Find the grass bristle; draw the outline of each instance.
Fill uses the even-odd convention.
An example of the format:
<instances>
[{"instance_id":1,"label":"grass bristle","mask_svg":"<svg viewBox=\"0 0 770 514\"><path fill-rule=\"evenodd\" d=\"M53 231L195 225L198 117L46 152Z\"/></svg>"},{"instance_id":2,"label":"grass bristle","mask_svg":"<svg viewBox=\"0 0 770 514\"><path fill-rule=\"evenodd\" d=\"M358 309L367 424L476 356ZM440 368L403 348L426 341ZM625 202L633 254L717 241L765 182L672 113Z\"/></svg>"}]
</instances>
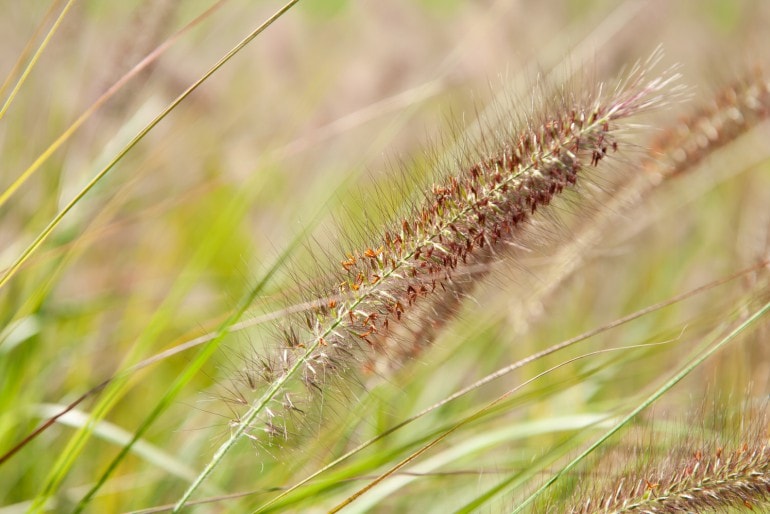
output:
<instances>
[{"instance_id":1,"label":"grass bristle","mask_svg":"<svg viewBox=\"0 0 770 514\"><path fill-rule=\"evenodd\" d=\"M765 411L745 407L740 411L741 427L730 429L723 426L716 437L696 434L696 424L703 421L702 414L689 422L690 428L684 439L678 441L666 452L652 442L657 440L654 434L649 434L650 446L620 449L599 460L591 473L602 472L604 476L597 475L595 480L582 482L573 496L573 507L556 509L573 514L619 514L628 513L669 514L683 512L730 512L734 511L765 512L770 506L770 447L767 442L767 419ZM611 460L620 465L614 470L608 469ZM652 430L650 426L642 431ZM730 409L722 405L722 410Z\"/></svg>"},{"instance_id":2,"label":"grass bristle","mask_svg":"<svg viewBox=\"0 0 770 514\"><path fill-rule=\"evenodd\" d=\"M675 176L695 167L711 153L734 140L770 116L770 80L762 68L756 68L754 72L717 92L710 102L704 103L692 112L683 115L679 121L663 129L659 135L650 143L650 154L660 159L648 165L664 176Z\"/></svg>"},{"instance_id":3,"label":"grass bristle","mask_svg":"<svg viewBox=\"0 0 770 514\"><path fill-rule=\"evenodd\" d=\"M456 171L437 178L433 186L424 193L424 204L383 231L381 238L344 254L331 274L334 287L304 315L304 322L287 327L272 356L251 358L256 367L238 380L254 393L243 406L248 411L258 397L265 432L272 433L276 422L275 410L285 405L282 398L297 391L291 383L299 381L311 395L320 394L332 377L353 380L347 369L363 368L364 372L385 371L420 353L423 340L408 348L400 347L398 339L389 337L394 329L410 320L425 302L450 303L458 294L454 276L488 264L501 249L514 242L518 230L566 189L573 189L582 175L623 150L624 142L616 134L628 131L627 120L660 104L678 75L671 72L661 76L651 76L650 63L636 67L610 94L574 92L562 89L544 105L544 112L522 114L518 126L503 134L484 134ZM269 381L264 380L266 363L270 361ZM251 387L257 379L260 387Z\"/></svg>"},{"instance_id":4,"label":"grass bristle","mask_svg":"<svg viewBox=\"0 0 770 514\"><path fill-rule=\"evenodd\" d=\"M767 427L745 432L746 408L765 398L769 376L770 146L770 79L765 66L770 45L770 3L751 0L696 2L501 2L367 1L195 2L85 2L52 0L48 2L9 2L0 22L0 196L0 512L160 512L164 511L311 512L351 508L368 512L572 512L770 511ZM705 390L738 391L721 411L662 427L650 412L688 412ZM729 411L730 427L708 423Z\"/></svg>"}]
</instances>

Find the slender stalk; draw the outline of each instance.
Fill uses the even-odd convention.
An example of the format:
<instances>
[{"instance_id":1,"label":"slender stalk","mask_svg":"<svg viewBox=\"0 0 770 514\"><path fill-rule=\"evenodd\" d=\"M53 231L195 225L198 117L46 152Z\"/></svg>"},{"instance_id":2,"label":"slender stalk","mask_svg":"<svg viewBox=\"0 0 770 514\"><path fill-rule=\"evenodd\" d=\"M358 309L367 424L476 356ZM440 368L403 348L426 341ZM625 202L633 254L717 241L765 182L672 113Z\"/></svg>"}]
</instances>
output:
<instances>
[{"instance_id":1,"label":"slender stalk","mask_svg":"<svg viewBox=\"0 0 770 514\"><path fill-rule=\"evenodd\" d=\"M56 12L60 0L54 0L51 4L25 46L18 56L17 60L0 86L0 98L4 95L17 73L22 67L28 56L33 49L35 41L43 31L45 27Z\"/></svg>"},{"instance_id":2,"label":"slender stalk","mask_svg":"<svg viewBox=\"0 0 770 514\"><path fill-rule=\"evenodd\" d=\"M19 175L9 187L0 194L0 207L5 204L22 185L67 141L72 137L83 124L111 98L143 70L150 66L184 34L199 24L208 17L227 0L220 0L190 22L151 52L112 85L36 158L34 162Z\"/></svg>"},{"instance_id":3,"label":"slender stalk","mask_svg":"<svg viewBox=\"0 0 770 514\"><path fill-rule=\"evenodd\" d=\"M385 346L392 328L414 316L415 306L427 298L445 299L452 294L454 274L473 267L486 266L499 248L516 239L516 228L526 224L538 208L543 209L566 188L572 187L585 170L596 165L620 146L615 133L623 128L619 121L662 103L665 91L677 75L648 79L648 67L639 66L612 94L579 100L562 97L555 99L556 112L532 113L523 129L510 131L505 139L490 143L481 140L479 153L426 192L424 205L417 207L411 219L405 219L384 232L382 239L362 252L348 253L337 270L338 297L327 303L320 302L314 312L307 315L305 326L291 326L277 356L255 357L263 369L253 369L234 380L231 403L244 407L234 424L238 426L202 473L207 476L240 436L256 437L250 430L287 435L288 430L275 421L275 411L268 408L269 402L278 401L285 411L296 410L285 388L296 378L301 380L310 392L322 392L325 381L339 375L358 360L369 361L372 354L391 355L392 349ZM246 401L245 388L258 393L253 401ZM263 425L254 424L259 416Z\"/></svg>"},{"instance_id":4,"label":"slender stalk","mask_svg":"<svg viewBox=\"0 0 770 514\"><path fill-rule=\"evenodd\" d=\"M678 383L709 358L735 339L739 335L767 314L770 310L770 302L768 302L741 323L726 336L705 351L671 378L602 436L555 474L518 506L512 510L512 514L521 512L552 485L565 475L595 450L626 425L637 415L651 405Z\"/></svg>"},{"instance_id":5,"label":"slender stalk","mask_svg":"<svg viewBox=\"0 0 770 514\"><path fill-rule=\"evenodd\" d=\"M0 279L0 288L4 287L31 255L40 247L62 220L96 184L100 182L129 151L135 146L159 123L184 100L235 55L300 0L290 0L286 4L229 51L215 64L165 108L143 128L101 169L49 223L38 235L33 241L11 265Z\"/></svg>"}]
</instances>

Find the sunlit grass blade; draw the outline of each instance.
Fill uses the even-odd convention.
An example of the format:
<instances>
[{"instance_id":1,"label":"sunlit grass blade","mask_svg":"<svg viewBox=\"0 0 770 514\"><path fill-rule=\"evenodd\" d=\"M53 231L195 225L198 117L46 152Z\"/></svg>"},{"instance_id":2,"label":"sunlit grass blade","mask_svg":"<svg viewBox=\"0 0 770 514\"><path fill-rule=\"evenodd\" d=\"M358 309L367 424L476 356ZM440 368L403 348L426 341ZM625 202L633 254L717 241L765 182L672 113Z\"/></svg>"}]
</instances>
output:
<instances>
[{"instance_id":1,"label":"sunlit grass blade","mask_svg":"<svg viewBox=\"0 0 770 514\"><path fill-rule=\"evenodd\" d=\"M135 65L111 86L90 106L59 136L36 158L34 162L17 177L0 195L0 208L4 205L15 193L66 141L70 139L87 120L92 116L112 97L124 87L143 70L159 59L180 37L201 23L223 5L228 0L220 0L195 18L143 58L140 62Z\"/></svg>"},{"instance_id":2,"label":"sunlit grass blade","mask_svg":"<svg viewBox=\"0 0 770 514\"><path fill-rule=\"evenodd\" d=\"M171 454L159 447L143 440L138 440L132 447L133 452L144 459L158 469L184 480L191 481L195 475L193 470ZM119 446L127 446L132 437L130 433L115 424L103 420L94 424L92 431L96 437ZM65 426L80 428L91 422L90 417L86 412L70 409L65 415L59 417L57 422ZM62 406L46 404L35 406L35 410L42 416L56 415L62 410Z\"/></svg>"},{"instance_id":3,"label":"sunlit grass blade","mask_svg":"<svg viewBox=\"0 0 770 514\"><path fill-rule=\"evenodd\" d=\"M330 510L330 514L338 512L348 506L368 492L373 490L386 479L417 459L454 433L468 424L481 418L491 410L512 396L517 392L528 385L567 365L582 359L606 353L670 344L675 341L666 341L659 343L652 343L605 349L590 352L557 364L514 387L470 415L463 418L450 428L392 467L365 486L348 497ZM591 422L597 422L593 417Z\"/></svg>"},{"instance_id":4,"label":"sunlit grass blade","mask_svg":"<svg viewBox=\"0 0 770 514\"><path fill-rule=\"evenodd\" d=\"M521 512L551 486L609 439L613 435L622 429L636 416L660 398L704 362L765 316L770 310L770 302L768 302L748 317L729 333L698 355L689 363L634 409L613 427L555 474L511 512L515 514Z\"/></svg>"},{"instance_id":5,"label":"sunlit grass blade","mask_svg":"<svg viewBox=\"0 0 770 514\"><path fill-rule=\"evenodd\" d=\"M273 510L275 505L281 505L282 500L320 476L375 443L439 408L487 384L499 379L528 364L593 337L599 334L616 328L656 311L668 307L745 276L758 270L768 264L764 262L720 279L685 292L674 297L641 309L621 318L595 328L589 331L547 348L502 368L476 381L472 384L452 394L440 402L436 403L382 432L376 436L358 445L310 475L289 487L283 492L257 508L254 514Z\"/></svg>"},{"instance_id":6,"label":"sunlit grass blade","mask_svg":"<svg viewBox=\"0 0 770 514\"><path fill-rule=\"evenodd\" d=\"M33 252L37 250L49 236L62 220L86 195L96 184L100 182L129 151L135 146L161 121L169 114L186 98L234 56L268 27L300 0L291 0L230 50L215 64L165 108L137 134L80 190L37 236L33 241L11 265L5 272L0 280L0 288L3 288L22 266Z\"/></svg>"},{"instance_id":7,"label":"sunlit grass blade","mask_svg":"<svg viewBox=\"0 0 770 514\"><path fill-rule=\"evenodd\" d=\"M93 487L79 503L76 512L82 511L128 453L133 445L147 430L154 422L174 401L184 386L198 374L201 368L209 359L219 347L225 336L230 333L230 327L238 321L259 295L275 274L285 263L285 261L302 241L305 236L304 232L296 237L261 278L256 285L247 292L240 300L230 316L223 322L211 340L207 341L193 360L178 377L143 421L134 434L130 442L124 446Z\"/></svg>"},{"instance_id":8,"label":"sunlit grass blade","mask_svg":"<svg viewBox=\"0 0 770 514\"><path fill-rule=\"evenodd\" d=\"M234 198L230 205L219 214L210 231L206 232L201 240L200 245L161 304L156 310L152 318L148 320L139 338L131 347L130 351L123 357L124 367L134 365L148 350L169 323L173 320L184 297L200 276L201 272L211 260L228 231L242 216L247 207L251 189L259 186L260 182L254 178L251 184L243 189L241 194ZM73 465L90 435L91 424L87 424L72 437L52 469L37 503L40 506L59 486L64 477ZM126 391L126 387L131 377L129 374L119 374L111 383L98 386L97 391L106 385L97 405L90 411L92 423L98 421L107 414Z\"/></svg>"},{"instance_id":9,"label":"sunlit grass blade","mask_svg":"<svg viewBox=\"0 0 770 514\"><path fill-rule=\"evenodd\" d=\"M54 0L51 4L40 22L31 36L23 49L20 53L16 62L11 69L0 87L0 97L4 96L6 91L16 75L22 67L33 48L35 42L44 29L48 24L53 16L61 0Z\"/></svg>"},{"instance_id":10,"label":"sunlit grass blade","mask_svg":"<svg viewBox=\"0 0 770 514\"><path fill-rule=\"evenodd\" d=\"M0 119L1 121L16 96L45 49L53 37L68 12L76 0L68 0L59 15L56 19L30 60L3 105L0 109ZM0 201L1 206L3 201Z\"/></svg>"}]
</instances>

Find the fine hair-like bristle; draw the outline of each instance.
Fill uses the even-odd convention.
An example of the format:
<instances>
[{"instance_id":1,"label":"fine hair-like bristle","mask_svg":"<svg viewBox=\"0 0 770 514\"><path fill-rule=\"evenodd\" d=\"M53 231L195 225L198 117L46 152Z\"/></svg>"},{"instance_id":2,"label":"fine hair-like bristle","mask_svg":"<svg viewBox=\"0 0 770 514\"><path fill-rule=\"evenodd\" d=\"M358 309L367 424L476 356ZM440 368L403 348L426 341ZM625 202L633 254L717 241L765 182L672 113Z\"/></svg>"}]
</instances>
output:
<instances>
[{"instance_id":1,"label":"fine hair-like bristle","mask_svg":"<svg viewBox=\"0 0 770 514\"><path fill-rule=\"evenodd\" d=\"M504 134L484 135L457 167L439 178L424 195L424 200L411 214L384 228L380 236L364 247L345 253L329 274L335 287L304 316L304 322L289 326L275 354L249 359L257 370L238 376L233 386L234 402L248 412L237 415L243 433L252 437L258 430L284 439L289 432L277 412L281 410L300 411L293 399L298 381L311 393L322 392L330 377L338 377L353 367L373 368L376 355L397 362L419 351L415 348L400 349L388 338L395 326L407 322L427 299L450 301L459 295L454 277L487 265L505 243L515 243L517 229L525 225L536 212L544 209L566 189L572 189L583 174L622 149L624 142L619 136L628 131L627 119L662 103L678 75L670 70L660 75L650 74L659 54L648 62L633 69L615 88L578 94L562 89L539 110L518 116L519 124L509 124Z\"/></svg>"},{"instance_id":2,"label":"fine hair-like bristle","mask_svg":"<svg viewBox=\"0 0 770 514\"><path fill-rule=\"evenodd\" d=\"M726 450L720 447L708 449L694 449L689 457L677 462L667 462L655 469L645 470L645 474L630 476L621 479L602 496L580 498L582 505L568 510L571 514L641 513L652 514L666 514L684 512L704 512L720 511L732 507L753 509L770 505L770 448L766 443L753 441L733 450Z\"/></svg>"},{"instance_id":3,"label":"fine hair-like bristle","mask_svg":"<svg viewBox=\"0 0 770 514\"><path fill-rule=\"evenodd\" d=\"M719 91L711 100L664 129L650 144L650 155L658 158L647 165L664 176L675 176L693 168L712 152L734 140L739 136L770 116L770 80L760 67L750 74Z\"/></svg>"}]
</instances>

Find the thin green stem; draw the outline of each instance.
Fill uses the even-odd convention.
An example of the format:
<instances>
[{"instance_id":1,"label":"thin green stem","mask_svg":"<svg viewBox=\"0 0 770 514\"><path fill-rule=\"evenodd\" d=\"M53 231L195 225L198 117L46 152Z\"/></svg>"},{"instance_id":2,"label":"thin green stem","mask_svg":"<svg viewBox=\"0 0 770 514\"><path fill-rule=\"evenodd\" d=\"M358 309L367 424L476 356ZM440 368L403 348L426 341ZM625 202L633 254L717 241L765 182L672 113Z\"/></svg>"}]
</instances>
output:
<instances>
[{"instance_id":1,"label":"thin green stem","mask_svg":"<svg viewBox=\"0 0 770 514\"><path fill-rule=\"evenodd\" d=\"M479 419L493 408L526 386L555 371L579 360L606 353L670 344L676 340L671 340L658 343L651 343L603 349L587 353L564 361L540 373L509 390L472 414L464 418L419 449L382 474L329 511L329 514L335 514L352 503L380 483L445 439L451 434L471 422Z\"/></svg>"},{"instance_id":2,"label":"thin green stem","mask_svg":"<svg viewBox=\"0 0 770 514\"><path fill-rule=\"evenodd\" d=\"M36 51L14 87L0 110L0 120L2 120L10 105L14 99L44 50L61 24L65 16L72 6L75 0L69 0L66 4Z\"/></svg>"},{"instance_id":3,"label":"thin green stem","mask_svg":"<svg viewBox=\"0 0 770 514\"><path fill-rule=\"evenodd\" d=\"M172 102L125 145L112 160L104 167L96 175L49 223L43 230L6 271L0 281L0 288L4 287L26 261L32 253L40 247L62 220L87 193L112 170L117 163L149 132L186 98L235 55L300 0L291 0L280 9L234 47L214 65Z\"/></svg>"},{"instance_id":4,"label":"thin green stem","mask_svg":"<svg viewBox=\"0 0 770 514\"><path fill-rule=\"evenodd\" d=\"M28 56L33 49L34 43L52 17L53 17L58 6L62 2L59 0L54 0L51 4L22 51L20 53L15 64L11 69L0 87L0 96L4 96L6 91L17 73L22 67Z\"/></svg>"},{"instance_id":5,"label":"thin green stem","mask_svg":"<svg viewBox=\"0 0 770 514\"><path fill-rule=\"evenodd\" d=\"M207 18L227 0L220 0L190 22L151 52L112 85L42 152L29 167L24 170L4 192L0 193L0 208L4 205L8 200L62 145L72 137L83 124L113 96L125 86L129 81L154 62L182 36Z\"/></svg>"},{"instance_id":6,"label":"thin green stem","mask_svg":"<svg viewBox=\"0 0 770 514\"><path fill-rule=\"evenodd\" d=\"M770 311L770 302L768 302L743 322L726 336L696 358L670 379L619 422L568 464L555 474L522 503L512 511L512 514L521 512L546 490L627 424L633 418L656 401L706 360L734 339L740 334Z\"/></svg>"},{"instance_id":7,"label":"thin green stem","mask_svg":"<svg viewBox=\"0 0 770 514\"><path fill-rule=\"evenodd\" d=\"M613 329L656 311L670 306L685 300L705 291L729 282L765 266L767 262L763 262L757 265L740 271L727 277L703 285L669 299L644 308L597 328L591 330L512 363L488 375L468 386L384 431L376 436L362 443L287 489L255 510L255 514L264 511L302 486L364 449L431 412L461 397L530 363L607 331Z\"/></svg>"},{"instance_id":8,"label":"thin green stem","mask_svg":"<svg viewBox=\"0 0 770 514\"><path fill-rule=\"evenodd\" d=\"M164 412L181 390L193 377L219 347L219 344L226 335L230 333L230 327L237 322L263 289L285 260L294 250L304 236L304 232L297 236L260 280L241 300L235 310L220 326L211 340L206 343L195 359L175 381L141 425L128 444L124 446L97 482L79 503L75 511L76 514L83 510L122 460L128 453L135 442L139 440L157 418Z\"/></svg>"}]
</instances>

